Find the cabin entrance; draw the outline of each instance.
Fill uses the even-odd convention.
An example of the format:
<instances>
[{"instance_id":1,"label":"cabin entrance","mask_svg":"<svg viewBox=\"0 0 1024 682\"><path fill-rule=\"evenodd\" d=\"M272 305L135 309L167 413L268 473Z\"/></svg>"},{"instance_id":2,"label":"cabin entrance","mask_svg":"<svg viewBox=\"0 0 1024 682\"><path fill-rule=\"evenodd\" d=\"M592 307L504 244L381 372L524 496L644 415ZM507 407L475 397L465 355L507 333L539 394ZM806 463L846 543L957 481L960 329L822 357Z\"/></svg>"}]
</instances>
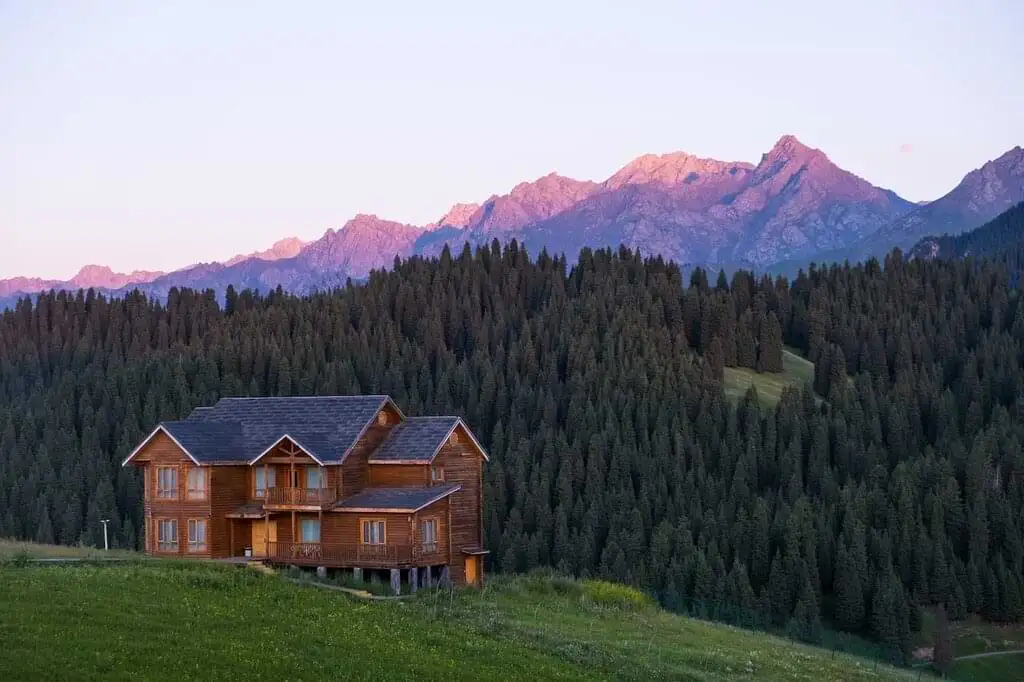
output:
<instances>
[{"instance_id":1,"label":"cabin entrance","mask_svg":"<svg viewBox=\"0 0 1024 682\"><path fill-rule=\"evenodd\" d=\"M277 539L277 522L274 520L257 520L252 522L252 545L254 557L266 557L268 543L276 543Z\"/></svg>"},{"instance_id":2,"label":"cabin entrance","mask_svg":"<svg viewBox=\"0 0 1024 682\"><path fill-rule=\"evenodd\" d=\"M467 584L474 585L478 583L479 577L478 564L479 560L479 556L465 556L465 579Z\"/></svg>"}]
</instances>

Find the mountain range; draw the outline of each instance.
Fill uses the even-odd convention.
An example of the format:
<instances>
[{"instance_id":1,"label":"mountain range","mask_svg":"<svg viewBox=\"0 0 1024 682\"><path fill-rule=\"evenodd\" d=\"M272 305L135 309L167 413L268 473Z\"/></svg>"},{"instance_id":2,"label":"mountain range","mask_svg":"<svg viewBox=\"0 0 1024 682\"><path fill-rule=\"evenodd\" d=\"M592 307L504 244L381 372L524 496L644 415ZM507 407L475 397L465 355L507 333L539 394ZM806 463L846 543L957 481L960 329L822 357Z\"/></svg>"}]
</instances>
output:
<instances>
[{"instance_id":1,"label":"mountain range","mask_svg":"<svg viewBox=\"0 0 1024 682\"><path fill-rule=\"evenodd\" d=\"M907 249L925 235L960 233L981 225L1024 198L1024 151L1019 146L970 173L951 192L932 202L913 203L836 166L822 151L807 146L791 135L785 135L755 164L742 161L719 161L679 152L638 157L602 182L582 181L552 173L479 203L456 204L441 219L424 226L407 225L360 213L338 230L330 229L319 239L306 243L296 238L281 239L266 251L238 255L223 262L201 263L169 273L140 271L122 275L102 266L87 266L68 282L26 278L0 280L0 307L25 294L52 289L97 288L119 293L136 287L151 296L164 297L172 287L213 288L221 295L228 285L265 290L279 287L299 294L365 277L372 269L390 267L396 256L437 255L447 246L456 252L467 242L476 245L516 239L534 254L543 249L574 259L582 247L626 246L684 264L788 272L812 262L855 260L882 255L895 246Z\"/></svg>"}]
</instances>

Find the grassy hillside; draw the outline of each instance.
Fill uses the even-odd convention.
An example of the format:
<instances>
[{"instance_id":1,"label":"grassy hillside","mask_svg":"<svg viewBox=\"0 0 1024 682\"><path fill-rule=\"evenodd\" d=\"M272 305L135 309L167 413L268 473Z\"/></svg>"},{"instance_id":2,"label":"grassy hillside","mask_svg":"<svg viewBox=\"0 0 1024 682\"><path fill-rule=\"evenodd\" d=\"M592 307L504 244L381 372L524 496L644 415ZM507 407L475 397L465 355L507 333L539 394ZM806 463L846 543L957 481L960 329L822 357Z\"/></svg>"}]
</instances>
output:
<instances>
[{"instance_id":1,"label":"grassy hillside","mask_svg":"<svg viewBox=\"0 0 1024 682\"><path fill-rule=\"evenodd\" d=\"M169 562L131 562L101 565L54 565L0 568L0 667L6 679L147 680L214 679L276 680L389 679L727 680L914 679L911 674L758 634L673 616L652 606L642 594L616 585L535 577L492 580L485 591L428 592L404 601L366 602L236 567Z\"/></svg>"},{"instance_id":2,"label":"grassy hillside","mask_svg":"<svg viewBox=\"0 0 1024 682\"><path fill-rule=\"evenodd\" d=\"M107 551L87 546L71 546L39 544L3 538L0 538L0 560L9 560L21 558L32 559L66 559L139 558L139 554L131 551L114 549Z\"/></svg>"},{"instance_id":3,"label":"grassy hillside","mask_svg":"<svg viewBox=\"0 0 1024 682\"><path fill-rule=\"evenodd\" d=\"M735 368L725 367L724 372L724 390L731 399L741 399L752 384L757 388L759 398L762 404L770 407L777 403L783 390L789 386L801 386L805 383L813 383L814 373L814 364L790 350L783 350L783 372L779 374L767 373L759 373L747 368Z\"/></svg>"}]
</instances>

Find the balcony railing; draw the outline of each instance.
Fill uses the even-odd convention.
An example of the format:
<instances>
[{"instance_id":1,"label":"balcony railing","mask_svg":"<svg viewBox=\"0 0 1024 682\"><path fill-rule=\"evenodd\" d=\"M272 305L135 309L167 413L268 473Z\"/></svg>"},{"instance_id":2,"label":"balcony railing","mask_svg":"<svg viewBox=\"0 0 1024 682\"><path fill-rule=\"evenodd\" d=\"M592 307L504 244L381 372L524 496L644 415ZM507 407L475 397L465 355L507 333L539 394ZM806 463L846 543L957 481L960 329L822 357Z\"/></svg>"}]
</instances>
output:
<instances>
[{"instance_id":1,"label":"balcony railing","mask_svg":"<svg viewBox=\"0 0 1024 682\"><path fill-rule=\"evenodd\" d=\"M323 566L352 567L378 567L383 568L416 565L429 565L447 562L439 544L422 545L302 543L270 542L267 545L267 559L274 562Z\"/></svg>"},{"instance_id":2,"label":"balcony railing","mask_svg":"<svg viewBox=\"0 0 1024 682\"><path fill-rule=\"evenodd\" d=\"M337 491L333 488L304 488L282 487L272 487L266 489L263 498L265 505L294 506L321 506L335 502L338 498Z\"/></svg>"}]
</instances>

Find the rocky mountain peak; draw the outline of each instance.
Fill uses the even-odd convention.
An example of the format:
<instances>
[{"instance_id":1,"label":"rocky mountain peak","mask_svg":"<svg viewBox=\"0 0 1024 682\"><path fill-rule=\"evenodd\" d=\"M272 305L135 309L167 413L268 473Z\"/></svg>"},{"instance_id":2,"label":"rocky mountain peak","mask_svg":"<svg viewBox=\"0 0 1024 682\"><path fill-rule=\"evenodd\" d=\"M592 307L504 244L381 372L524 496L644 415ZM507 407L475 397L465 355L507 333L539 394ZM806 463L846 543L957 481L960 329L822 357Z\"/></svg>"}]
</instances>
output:
<instances>
[{"instance_id":1,"label":"rocky mountain peak","mask_svg":"<svg viewBox=\"0 0 1024 682\"><path fill-rule=\"evenodd\" d=\"M426 226L430 229L442 226L448 226L462 228L467 227L471 222L472 216L482 207L477 203L455 203L441 219Z\"/></svg>"},{"instance_id":2,"label":"rocky mountain peak","mask_svg":"<svg viewBox=\"0 0 1024 682\"><path fill-rule=\"evenodd\" d=\"M617 189L628 184L657 184L671 187L698 182L708 176L745 174L754 168L751 164L743 162L726 162L695 156L685 152L675 152L661 155L645 154L628 163L604 183L605 189Z\"/></svg>"}]
</instances>

